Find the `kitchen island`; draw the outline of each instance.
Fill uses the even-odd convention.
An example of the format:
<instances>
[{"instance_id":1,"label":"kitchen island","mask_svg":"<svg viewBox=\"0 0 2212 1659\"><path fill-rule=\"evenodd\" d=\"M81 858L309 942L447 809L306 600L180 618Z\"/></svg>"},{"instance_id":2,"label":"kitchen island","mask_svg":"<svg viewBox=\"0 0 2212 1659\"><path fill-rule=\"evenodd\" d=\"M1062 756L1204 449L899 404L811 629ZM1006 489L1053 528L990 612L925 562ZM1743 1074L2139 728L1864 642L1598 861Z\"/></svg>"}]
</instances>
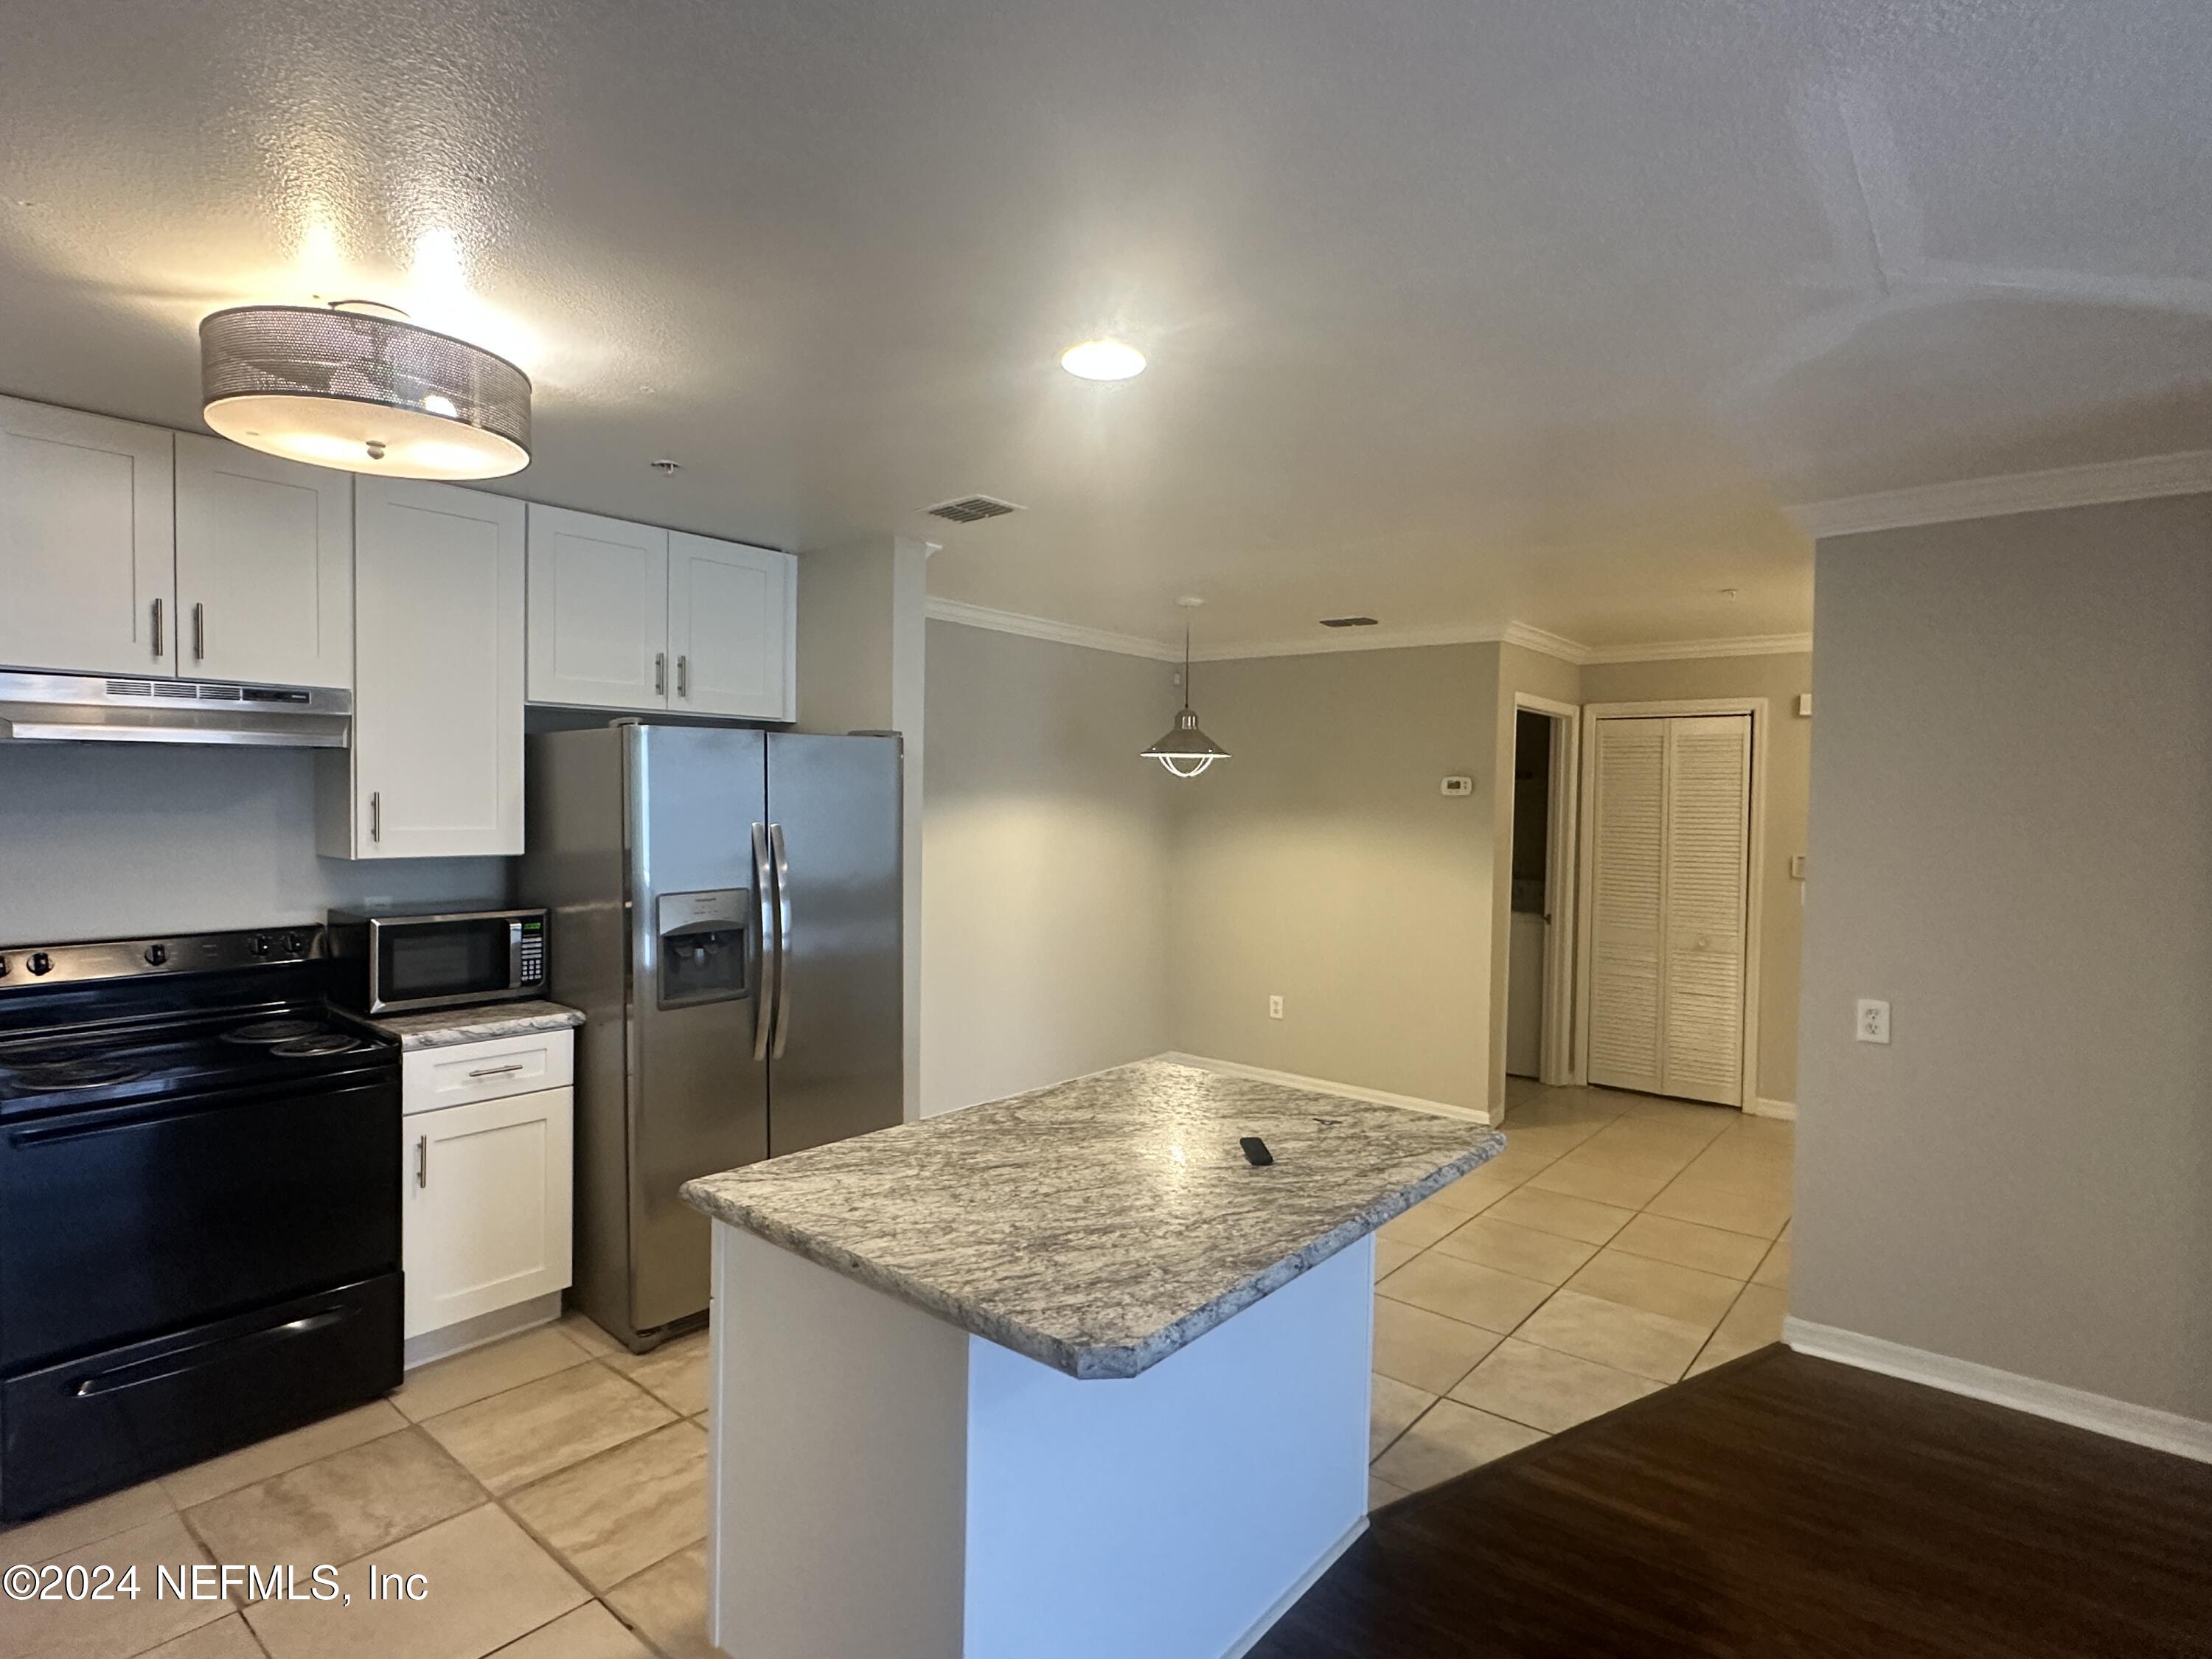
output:
<instances>
[{"instance_id":1,"label":"kitchen island","mask_svg":"<svg viewBox=\"0 0 2212 1659\"><path fill-rule=\"evenodd\" d=\"M1212 1659L1241 1653L1364 1527L1374 1229L1503 1150L1503 1137L1458 1121L1156 1060L690 1182L683 1196L714 1219L708 1632L718 1649L749 1659L1077 1659L1078 1656ZM1273 1162L1255 1165L1239 1144L1261 1139Z\"/></svg>"}]
</instances>

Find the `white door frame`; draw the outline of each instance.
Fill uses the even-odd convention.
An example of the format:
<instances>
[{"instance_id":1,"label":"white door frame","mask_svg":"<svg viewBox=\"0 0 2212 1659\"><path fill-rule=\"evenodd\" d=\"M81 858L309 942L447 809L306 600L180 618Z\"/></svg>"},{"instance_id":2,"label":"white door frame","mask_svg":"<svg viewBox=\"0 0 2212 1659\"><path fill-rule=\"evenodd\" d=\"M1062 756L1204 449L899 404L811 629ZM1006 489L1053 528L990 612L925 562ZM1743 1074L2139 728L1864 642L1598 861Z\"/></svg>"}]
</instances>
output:
<instances>
[{"instance_id":1,"label":"white door frame","mask_svg":"<svg viewBox=\"0 0 2212 1659\"><path fill-rule=\"evenodd\" d=\"M1671 700L1586 704L1582 710L1585 740L1581 746L1581 799L1586 804L1595 801L1595 721L1607 718L1657 718L1744 714L1751 718L1750 814L1746 923L1742 1058L1739 1109L1753 1115L1759 1097L1760 942L1763 923L1769 699L1756 697ZM1578 1080L1588 1075L1590 910L1588 900L1594 878L1594 851L1589 836L1581 837L1576 886L1577 897L1574 990L1575 1073Z\"/></svg>"},{"instance_id":2,"label":"white door frame","mask_svg":"<svg viewBox=\"0 0 2212 1659\"><path fill-rule=\"evenodd\" d=\"M1551 915L1545 948L1543 1015L1538 1081L1553 1086L1579 1083L1583 1074L1575 1035L1577 1027L1575 976L1578 881L1576 860L1578 795L1580 789L1581 707L1516 690L1514 696L1517 747L1517 712L1523 709L1552 717L1553 732L1548 783L1547 872L1547 901ZM1506 848L1509 893L1511 848ZM1510 900L1506 925L1511 925Z\"/></svg>"}]
</instances>

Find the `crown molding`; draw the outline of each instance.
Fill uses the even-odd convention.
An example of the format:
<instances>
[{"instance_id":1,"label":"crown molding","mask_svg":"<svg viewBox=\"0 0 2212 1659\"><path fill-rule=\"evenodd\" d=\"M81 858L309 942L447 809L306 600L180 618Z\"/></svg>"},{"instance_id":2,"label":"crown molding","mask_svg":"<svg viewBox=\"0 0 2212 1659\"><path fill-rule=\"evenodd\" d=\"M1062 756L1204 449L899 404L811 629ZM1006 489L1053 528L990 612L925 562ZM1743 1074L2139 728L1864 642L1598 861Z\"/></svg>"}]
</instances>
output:
<instances>
[{"instance_id":1,"label":"crown molding","mask_svg":"<svg viewBox=\"0 0 2212 1659\"><path fill-rule=\"evenodd\" d=\"M2212 491L2212 449L1931 484L1788 507L1783 509L1798 526L1814 539L2008 514Z\"/></svg>"},{"instance_id":2,"label":"crown molding","mask_svg":"<svg viewBox=\"0 0 2212 1659\"><path fill-rule=\"evenodd\" d=\"M1350 637L1332 635L1221 646L1194 651L1194 661L1217 662L1276 657L1471 644L1508 643L1575 665L1805 653L1813 648L1810 635L1779 635L1592 647L1531 625L1515 622L1502 625L1392 630L1344 630ZM1179 662L1182 653L1177 645L933 596L927 600L926 615L931 619L1159 661Z\"/></svg>"},{"instance_id":3,"label":"crown molding","mask_svg":"<svg viewBox=\"0 0 2212 1659\"><path fill-rule=\"evenodd\" d=\"M997 610L933 596L927 598L925 609L927 618L1060 643L1162 661L1181 661L1181 651L1173 644L1075 625L1016 612Z\"/></svg>"},{"instance_id":4,"label":"crown molding","mask_svg":"<svg viewBox=\"0 0 2212 1659\"><path fill-rule=\"evenodd\" d=\"M1688 641L1597 647L1589 650L1582 660L1587 665L1594 665L1694 659L1803 653L1813 650L1813 636L1808 633Z\"/></svg>"}]
</instances>

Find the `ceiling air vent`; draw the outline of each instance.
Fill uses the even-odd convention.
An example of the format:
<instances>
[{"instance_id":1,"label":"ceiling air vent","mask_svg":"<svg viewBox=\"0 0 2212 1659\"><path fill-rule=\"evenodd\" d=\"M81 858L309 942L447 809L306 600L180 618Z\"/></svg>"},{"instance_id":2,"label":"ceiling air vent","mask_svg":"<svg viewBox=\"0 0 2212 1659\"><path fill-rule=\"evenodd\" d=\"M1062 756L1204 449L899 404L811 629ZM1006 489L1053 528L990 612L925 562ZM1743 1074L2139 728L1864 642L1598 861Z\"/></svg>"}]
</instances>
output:
<instances>
[{"instance_id":1,"label":"ceiling air vent","mask_svg":"<svg viewBox=\"0 0 2212 1659\"><path fill-rule=\"evenodd\" d=\"M928 514L957 523L969 523L1012 514L1022 509L1015 504L984 495L973 495L939 503L927 509Z\"/></svg>"},{"instance_id":2,"label":"ceiling air vent","mask_svg":"<svg viewBox=\"0 0 2212 1659\"><path fill-rule=\"evenodd\" d=\"M1334 629L1360 628L1376 626L1378 619L1365 616L1348 616L1321 619L1320 626Z\"/></svg>"}]
</instances>

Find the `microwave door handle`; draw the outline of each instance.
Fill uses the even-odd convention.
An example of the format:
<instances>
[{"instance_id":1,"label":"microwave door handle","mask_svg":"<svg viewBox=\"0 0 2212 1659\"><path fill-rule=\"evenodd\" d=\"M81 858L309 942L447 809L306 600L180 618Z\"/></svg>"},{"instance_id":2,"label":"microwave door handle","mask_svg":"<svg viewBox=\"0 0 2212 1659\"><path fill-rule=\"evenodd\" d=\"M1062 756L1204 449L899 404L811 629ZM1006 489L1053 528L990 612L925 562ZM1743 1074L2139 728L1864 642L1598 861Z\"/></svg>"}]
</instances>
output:
<instances>
[{"instance_id":1,"label":"microwave door handle","mask_svg":"<svg viewBox=\"0 0 2212 1659\"><path fill-rule=\"evenodd\" d=\"M767 827L757 821L751 825L754 890L757 901L757 918L754 931L754 996L756 1023L753 1057L757 1062L768 1060L774 1002L776 952L771 939L775 930L773 878L770 872Z\"/></svg>"},{"instance_id":2,"label":"microwave door handle","mask_svg":"<svg viewBox=\"0 0 2212 1659\"><path fill-rule=\"evenodd\" d=\"M783 1059L788 1042L791 1014L792 965L790 957L792 930L792 910L788 860L782 825L771 823L769 831L775 866L778 918L777 933L777 1008L771 1060Z\"/></svg>"}]
</instances>

